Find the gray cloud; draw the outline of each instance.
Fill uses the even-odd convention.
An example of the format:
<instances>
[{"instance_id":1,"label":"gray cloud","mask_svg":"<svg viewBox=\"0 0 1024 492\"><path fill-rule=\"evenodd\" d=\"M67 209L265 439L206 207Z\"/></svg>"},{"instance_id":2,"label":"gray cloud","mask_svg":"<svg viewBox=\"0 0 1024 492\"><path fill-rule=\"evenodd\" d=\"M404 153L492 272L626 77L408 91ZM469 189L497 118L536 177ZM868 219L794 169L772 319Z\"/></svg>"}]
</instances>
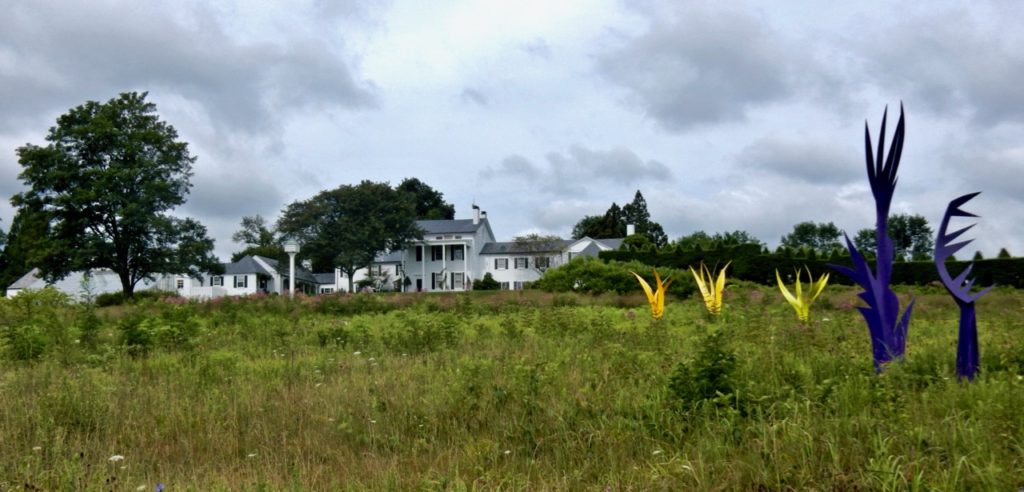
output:
<instances>
[{"instance_id":1,"label":"gray cloud","mask_svg":"<svg viewBox=\"0 0 1024 492\"><path fill-rule=\"evenodd\" d=\"M543 203L530 211L531 223L544 232L559 233L570 229L583 217L589 215L603 214L611 203L600 200L554 200Z\"/></svg>"},{"instance_id":2,"label":"gray cloud","mask_svg":"<svg viewBox=\"0 0 1024 492\"><path fill-rule=\"evenodd\" d=\"M481 106L485 106L488 104L488 100L486 96L478 90L470 88L465 88L462 92L460 97L464 101L472 103Z\"/></svg>"},{"instance_id":3,"label":"gray cloud","mask_svg":"<svg viewBox=\"0 0 1024 492\"><path fill-rule=\"evenodd\" d=\"M358 108L374 106L375 100L372 84L358 80L338 50L315 38L276 38L272 41L244 42L226 35L216 13L204 8L174 7L177 11L163 11L132 3L106 2L76 5L57 2L45 7L35 3L11 5L0 19L0 100L10 101L0 122L0 129L18 127L26 120L76 105L87 99L106 100L125 90L152 90L175 94L200 103L215 124L237 130L260 132L277 126L281 118L297 109L333 107Z\"/></svg>"},{"instance_id":4,"label":"gray cloud","mask_svg":"<svg viewBox=\"0 0 1024 492\"><path fill-rule=\"evenodd\" d=\"M633 151L621 147L605 151L593 150L575 144L569 149L568 154L553 152L546 155L547 166L539 166L519 155L508 156L498 167L484 169L480 174L481 178L505 177L523 179L536 188L552 194L581 196L586 194L588 186L597 183L628 185L643 181L670 179L671 173L665 164L655 160L644 161Z\"/></svg>"},{"instance_id":5,"label":"gray cloud","mask_svg":"<svg viewBox=\"0 0 1024 492\"><path fill-rule=\"evenodd\" d=\"M482 174L483 177L488 178L499 176L505 176L518 177L523 179L532 180L539 178L542 174L541 170L523 156L517 155L513 155L505 158L499 166L495 169L485 169Z\"/></svg>"},{"instance_id":6,"label":"gray cloud","mask_svg":"<svg viewBox=\"0 0 1024 492\"><path fill-rule=\"evenodd\" d=\"M794 58L775 33L766 28L764 24L746 15L725 11L711 13L689 8L674 21L667 22L658 18L653 19L647 32L630 40L617 50L601 55L598 60L598 72L611 82L628 89L628 101L637 106L668 131L682 131L695 126L743 120L751 108L787 97L791 92L791 65Z\"/></svg>"},{"instance_id":7,"label":"gray cloud","mask_svg":"<svg viewBox=\"0 0 1024 492\"><path fill-rule=\"evenodd\" d=\"M232 218L239 221L241 217L259 213L265 216L274 215L280 210L286 195L271 178L272 173L265 170L255 171L250 169L244 172L206 171L200 169L192 179L193 187L182 210L201 217Z\"/></svg>"},{"instance_id":8,"label":"gray cloud","mask_svg":"<svg viewBox=\"0 0 1024 492\"><path fill-rule=\"evenodd\" d=\"M797 141L775 138L762 138L749 145L740 152L737 161L741 168L758 172L770 173L790 179L819 184L844 184L861 177L863 173L862 157L832 145L806 141Z\"/></svg>"},{"instance_id":9,"label":"gray cloud","mask_svg":"<svg viewBox=\"0 0 1024 492\"><path fill-rule=\"evenodd\" d=\"M962 193L981 191L986 195L990 194L1000 196L1011 201L1024 202L1024 145L1019 147L1001 148L994 150L980 149L964 152L952 152L946 155L944 165L958 177L966 186L961 189Z\"/></svg>"},{"instance_id":10,"label":"gray cloud","mask_svg":"<svg viewBox=\"0 0 1024 492\"><path fill-rule=\"evenodd\" d=\"M1019 20L1024 17L1024 8L1014 3L998 4L993 14L990 9L958 8L935 11L931 6L917 16L899 16L899 22L883 23L869 35L861 48L863 71L872 81L889 90L901 94L914 104L948 117L965 116L975 123L984 126L993 126L1005 122L1024 123L1024 92L1019 89L1024 76L1024 56L1018 47L1024 40L1019 33Z\"/></svg>"}]
</instances>

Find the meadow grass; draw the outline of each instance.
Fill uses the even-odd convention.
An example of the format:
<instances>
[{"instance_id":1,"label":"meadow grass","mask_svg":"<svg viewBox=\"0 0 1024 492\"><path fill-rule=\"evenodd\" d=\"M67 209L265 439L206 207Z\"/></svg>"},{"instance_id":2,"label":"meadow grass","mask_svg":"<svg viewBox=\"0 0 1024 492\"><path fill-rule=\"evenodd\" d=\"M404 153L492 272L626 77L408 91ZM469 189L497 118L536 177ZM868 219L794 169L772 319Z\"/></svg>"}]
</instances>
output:
<instances>
[{"instance_id":1,"label":"meadow grass","mask_svg":"<svg viewBox=\"0 0 1024 492\"><path fill-rule=\"evenodd\" d=\"M170 490L750 490L1018 490L1024 483L1024 294L1000 289L982 299L978 308L983 372L973 384L958 383L954 372L958 311L946 293L930 288L896 288L918 299L910 329L907 358L875 376L866 329L851 288L828 287L803 325L776 291L742 282L727 289L723 316L710 319L699 299L669 299L664 319L652 323L643 296L584 296L535 292L446 295L342 296L289 301L275 298L180 304L161 302L94 310L52 299L0 301L4 356L0 378L0 490L151 490L160 482Z\"/></svg>"}]
</instances>

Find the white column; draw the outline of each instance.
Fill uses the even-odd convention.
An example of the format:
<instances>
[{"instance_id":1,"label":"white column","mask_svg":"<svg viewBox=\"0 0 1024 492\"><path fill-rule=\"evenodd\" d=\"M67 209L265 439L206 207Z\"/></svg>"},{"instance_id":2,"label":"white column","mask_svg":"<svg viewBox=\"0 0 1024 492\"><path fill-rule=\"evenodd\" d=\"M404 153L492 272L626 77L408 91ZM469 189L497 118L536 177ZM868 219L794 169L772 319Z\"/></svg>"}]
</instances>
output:
<instances>
[{"instance_id":1,"label":"white column","mask_svg":"<svg viewBox=\"0 0 1024 492\"><path fill-rule=\"evenodd\" d=\"M295 278L294 274L295 270L295 254L293 253L289 255L290 274L289 283L289 297L292 298L294 297L295 283Z\"/></svg>"}]
</instances>

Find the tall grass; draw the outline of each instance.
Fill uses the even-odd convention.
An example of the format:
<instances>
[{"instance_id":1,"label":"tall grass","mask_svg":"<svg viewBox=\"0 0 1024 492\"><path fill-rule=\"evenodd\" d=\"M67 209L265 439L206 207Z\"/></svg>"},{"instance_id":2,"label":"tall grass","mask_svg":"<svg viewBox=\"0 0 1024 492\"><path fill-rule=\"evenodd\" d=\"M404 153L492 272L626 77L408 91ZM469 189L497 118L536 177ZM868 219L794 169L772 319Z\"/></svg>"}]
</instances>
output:
<instances>
[{"instance_id":1,"label":"tall grass","mask_svg":"<svg viewBox=\"0 0 1024 492\"><path fill-rule=\"evenodd\" d=\"M0 489L125 490L165 483L169 490L580 489L622 490L855 489L1017 490L1024 481L1024 294L999 290L979 302L983 374L972 384L959 384L954 376L957 309L942 292L920 289L907 359L874 376L868 337L851 289L831 288L807 325L796 322L788 305L771 289L744 284L728 288L722 319L708 319L698 299L670 299L664 320L650 322L641 296L596 297L537 293L476 293L447 296L354 296L294 301L272 298L178 305L159 302L97 310L74 306L61 299L11 299L0 302L3 359L0 385ZM27 336L37 347L24 353L13 343ZM692 390L714 379L714 391Z\"/></svg>"}]
</instances>

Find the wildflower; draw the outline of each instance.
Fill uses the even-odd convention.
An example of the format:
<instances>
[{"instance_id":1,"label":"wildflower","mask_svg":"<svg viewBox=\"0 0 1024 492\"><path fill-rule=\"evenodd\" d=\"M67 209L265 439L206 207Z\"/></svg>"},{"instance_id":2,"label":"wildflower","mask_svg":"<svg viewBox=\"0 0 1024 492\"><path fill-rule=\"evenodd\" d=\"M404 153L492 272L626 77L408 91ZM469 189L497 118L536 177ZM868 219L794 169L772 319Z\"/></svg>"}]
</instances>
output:
<instances>
[{"instance_id":1,"label":"wildflower","mask_svg":"<svg viewBox=\"0 0 1024 492\"><path fill-rule=\"evenodd\" d=\"M510 455L512 451L508 449L507 448L504 452L504 455Z\"/></svg>"},{"instance_id":2,"label":"wildflower","mask_svg":"<svg viewBox=\"0 0 1024 492\"><path fill-rule=\"evenodd\" d=\"M38 451L37 452L42 450L42 447L40 446L35 446L31 449L34 451Z\"/></svg>"},{"instance_id":3,"label":"wildflower","mask_svg":"<svg viewBox=\"0 0 1024 492\"><path fill-rule=\"evenodd\" d=\"M119 462L124 460L126 458L122 455L118 455L116 454L111 456L108 460L109 461L113 463Z\"/></svg>"},{"instance_id":4,"label":"wildflower","mask_svg":"<svg viewBox=\"0 0 1024 492\"><path fill-rule=\"evenodd\" d=\"M136 487L137 492L138 491L142 491L146 490L147 487L146 484L143 484Z\"/></svg>"},{"instance_id":5,"label":"wildflower","mask_svg":"<svg viewBox=\"0 0 1024 492\"><path fill-rule=\"evenodd\" d=\"M163 491L165 487L163 483L161 482L160 482L156 484L155 489L156 492L163 492Z\"/></svg>"},{"instance_id":6,"label":"wildflower","mask_svg":"<svg viewBox=\"0 0 1024 492\"><path fill-rule=\"evenodd\" d=\"M355 356L357 356L361 355L361 352L360 351L357 351L353 352L354 357Z\"/></svg>"},{"instance_id":7,"label":"wildflower","mask_svg":"<svg viewBox=\"0 0 1024 492\"><path fill-rule=\"evenodd\" d=\"M777 269L775 271L779 288L785 298L797 313L798 319L802 322L807 322L809 317L809 312L811 305L824 289L828 281L829 274L822 274L817 282L813 282L813 277L809 269L805 265L811 287L807 297L802 293L801 274L798 269L796 273L795 296L787 289L782 280Z\"/></svg>"},{"instance_id":8,"label":"wildflower","mask_svg":"<svg viewBox=\"0 0 1024 492\"><path fill-rule=\"evenodd\" d=\"M694 277L704 300L706 308L711 315L716 315L720 314L722 306L722 294L725 286L726 270L731 262L728 263L720 270L716 282L711 271L701 261L699 273L690 266L690 271Z\"/></svg>"},{"instance_id":9,"label":"wildflower","mask_svg":"<svg viewBox=\"0 0 1024 492\"><path fill-rule=\"evenodd\" d=\"M666 279L667 281L663 283L657 271L653 270L655 278L656 287L653 291L650 285L641 276L634 272L631 272L639 281L648 299L651 309L653 319L658 320L664 315L665 295L668 286L672 283L672 279Z\"/></svg>"},{"instance_id":10,"label":"wildflower","mask_svg":"<svg viewBox=\"0 0 1024 492\"><path fill-rule=\"evenodd\" d=\"M255 453L249 453L248 455L247 453L247 458L252 459L250 458L254 458L258 455Z\"/></svg>"}]
</instances>

